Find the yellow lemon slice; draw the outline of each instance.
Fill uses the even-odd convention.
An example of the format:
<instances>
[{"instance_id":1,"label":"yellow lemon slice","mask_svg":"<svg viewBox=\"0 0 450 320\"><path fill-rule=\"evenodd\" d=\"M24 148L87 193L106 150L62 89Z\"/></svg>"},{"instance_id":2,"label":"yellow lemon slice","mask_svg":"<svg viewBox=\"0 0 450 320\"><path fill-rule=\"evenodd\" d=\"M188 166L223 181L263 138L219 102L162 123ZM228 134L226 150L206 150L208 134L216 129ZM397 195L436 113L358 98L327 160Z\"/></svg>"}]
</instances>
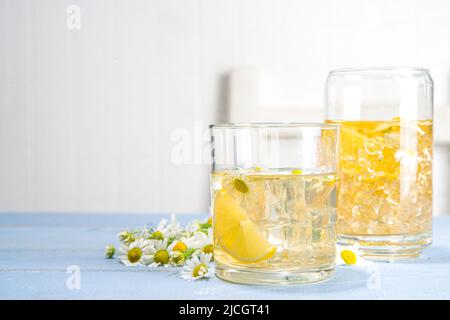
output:
<instances>
[{"instance_id":1,"label":"yellow lemon slice","mask_svg":"<svg viewBox=\"0 0 450 320\"><path fill-rule=\"evenodd\" d=\"M215 233L218 243L222 249L235 258L242 261L251 262L256 262L266 260L272 257L276 251L276 247L270 244L252 221L248 219L246 212L242 209L236 201L223 190L216 192L214 206L215 224L214 222Z\"/></svg>"}]
</instances>

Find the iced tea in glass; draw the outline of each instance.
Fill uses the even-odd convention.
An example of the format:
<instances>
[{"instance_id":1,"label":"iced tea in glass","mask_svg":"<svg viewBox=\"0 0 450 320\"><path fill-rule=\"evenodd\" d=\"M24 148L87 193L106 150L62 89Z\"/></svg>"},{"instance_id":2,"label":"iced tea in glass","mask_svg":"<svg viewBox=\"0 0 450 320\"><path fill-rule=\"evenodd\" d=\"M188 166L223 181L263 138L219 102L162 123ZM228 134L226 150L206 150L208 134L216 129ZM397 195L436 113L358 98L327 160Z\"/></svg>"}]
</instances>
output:
<instances>
[{"instance_id":1,"label":"iced tea in glass","mask_svg":"<svg viewBox=\"0 0 450 320\"><path fill-rule=\"evenodd\" d=\"M338 146L338 125L266 124L211 125L213 153L213 169L211 175L211 188L214 235L214 255L217 277L233 282L252 284L281 284L315 282L329 278L333 274L335 257L336 185L336 170Z\"/></svg>"}]
</instances>

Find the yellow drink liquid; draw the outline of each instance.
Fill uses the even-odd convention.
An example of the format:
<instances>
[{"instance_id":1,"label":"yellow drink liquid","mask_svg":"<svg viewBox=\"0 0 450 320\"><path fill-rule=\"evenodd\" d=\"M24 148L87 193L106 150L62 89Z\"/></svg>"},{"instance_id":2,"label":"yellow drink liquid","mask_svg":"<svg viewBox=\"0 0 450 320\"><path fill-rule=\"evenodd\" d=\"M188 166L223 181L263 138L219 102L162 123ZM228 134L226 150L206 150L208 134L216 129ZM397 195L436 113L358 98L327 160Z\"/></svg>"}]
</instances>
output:
<instances>
[{"instance_id":1,"label":"yellow drink liquid","mask_svg":"<svg viewBox=\"0 0 450 320\"><path fill-rule=\"evenodd\" d=\"M328 270L334 268L335 254L335 224L336 218L335 173L312 173L297 169L274 170L254 169L241 169L213 172L211 178L211 185L213 204L215 248L214 246L214 257L217 269L251 270L281 272L279 271ZM245 278L238 281L245 282Z\"/></svg>"},{"instance_id":2,"label":"yellow drink liquid","mask_svg":"<svg viewBox=\"0 0 450 320\"><path fill-rule=\"evenodd\" d=\"M338 215L337 234L342 235L413 235L431 231L432 206L432 120L408 121L395 119L388 121L329 121L327 122L341 124L340 143L340 167L341 171L338 184Z\"/></svg>"}]
</instances>

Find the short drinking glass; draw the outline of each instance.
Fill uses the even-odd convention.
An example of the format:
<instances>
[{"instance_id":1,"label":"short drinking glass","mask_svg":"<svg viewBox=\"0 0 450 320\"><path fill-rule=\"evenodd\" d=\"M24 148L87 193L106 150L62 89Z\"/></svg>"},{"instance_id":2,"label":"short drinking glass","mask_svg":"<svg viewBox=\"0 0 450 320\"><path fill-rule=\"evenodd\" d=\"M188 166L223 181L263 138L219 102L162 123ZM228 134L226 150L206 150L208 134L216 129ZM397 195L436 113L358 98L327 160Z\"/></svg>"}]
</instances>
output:
<instances>
[{"instance_id":1,"label":"short drinking glass","mask_svg":"<svg viewBox=\"0 0 450 320\"><path fill-rule=\"evenodd\" d=\"M339 126L330 124L297 124L274 123L270 124L228 124L211 126L213 166L211 176L211 189L214 236L214 255L217 277L228 281L247 284L283 284L317 282L329 278L333 273L335 261L336 183L336 175L338 156Z\"/></svg>"}]
</instances>

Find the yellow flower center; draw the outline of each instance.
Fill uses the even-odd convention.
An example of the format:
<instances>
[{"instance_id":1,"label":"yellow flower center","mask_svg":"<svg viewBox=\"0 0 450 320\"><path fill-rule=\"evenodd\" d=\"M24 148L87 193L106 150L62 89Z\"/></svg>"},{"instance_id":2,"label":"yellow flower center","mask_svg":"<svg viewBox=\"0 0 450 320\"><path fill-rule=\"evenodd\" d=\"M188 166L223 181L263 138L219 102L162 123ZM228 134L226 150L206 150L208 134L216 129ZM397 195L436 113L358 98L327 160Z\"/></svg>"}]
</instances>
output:
<instances>
[{"instance_id":1,"label":"yellow flower center","mask_svg":"<svg viewBox=\"0 0 450 320\"><path fill-rule=\"evenodd\" d=\"M242 193L248 193L249 191L249 189L247 185L243 180L237 178L232 181L234 182L232 182L235 189Z\"/></svg>"},{"instance_id":2,"label":"yellow flower center","mask_svg":"<svg viewBox=\"0 0 450 320\"><path fill-rule=\"evenodd\" d=\"M162 233L160 231L156 231L152 233L150 237L151 239L162 240L164 239L162 238L164 238Z\"/></svg>"},{"instance_id":3,"label":"yellow flower center","mask_svg":"<svg viewBox=\"0 0 450 320\"><path fill-rule=\"evenodd\" d=\"M349 265L355 265L357 261L357 257L355 253L353 251L349 250L346 249L341 252L341 257L346 264Z\"/></svg>"},{"instance_id":4,"label":"yellow flower center","mask_svg":"<svg viewBox=\"0 0 450 320\"><path fill-rule=\"evenodd\" d=\"M193 272L193 276L196 277L200 276L200 272L202 267L205 267L203 268L207 269L206 265L202 263L198 265L194 268Z\"/></svg>"},{"instance_id":5,"label":"yellow flower center","mask_svg":"<svg viewBox=\"0 0 450 320\"><path fill-rule=\"evenodd\" d=\"M174 264L178 266L183 264L185 260L184 254L178 251L176 253L175 251L173 255L172 256L172 260Z\"/></svg>"},{"instance_id":6,"label":"yellow flower center","mask_svg":"<svg viewBox=\"0 0 450 320\"><path fill-rule=\"evenodd\" d=\"M205 254L212 254L213 252L213 245L211 244L204 246L202 250Z\"/></svg>"},{"instance_id":7,"label":"yellow flower center","mask_svg":"<svg viewBox=\"0 0 450 320\"><path fill-rule=\"evenodd\" d=\"M303 172L304 171L299 169L295 169L291 171L291 174L298 175L302 174Z\"/></svg>"},{"instance_id":8,"label":"yellow flower center","mask_svg":"<svg viewBox=\"0 0 450 320\"><path fill-rule=\"evenodd\" d=\"M142 250L139 248L136 247L131 249L128 252L128 259L131 263L135 263L139 261L141 259L142 255Z\"/></svg>"},{"instance_id":9,"label":"yellow flower center","mask_svg":"<svg viewBox=\"0 0 450 320\"><path fill-rule=\"evenodd\" d=\"M169 261L169 253L165 250L159 250L154 256L155 263L156 262L162 264L167 264Z\"/></svg>"},{"instance_id":10,"label":"yellow flower center","mask_svg":"<svg viewBox=\"0 0 450 320\"><path fill-rule=\"evenodd\" d=\"M182 241L178 241L174 247L173 246L173 251L185 252L187 250L187 246Z\"/></svg>"}]
</instances>

